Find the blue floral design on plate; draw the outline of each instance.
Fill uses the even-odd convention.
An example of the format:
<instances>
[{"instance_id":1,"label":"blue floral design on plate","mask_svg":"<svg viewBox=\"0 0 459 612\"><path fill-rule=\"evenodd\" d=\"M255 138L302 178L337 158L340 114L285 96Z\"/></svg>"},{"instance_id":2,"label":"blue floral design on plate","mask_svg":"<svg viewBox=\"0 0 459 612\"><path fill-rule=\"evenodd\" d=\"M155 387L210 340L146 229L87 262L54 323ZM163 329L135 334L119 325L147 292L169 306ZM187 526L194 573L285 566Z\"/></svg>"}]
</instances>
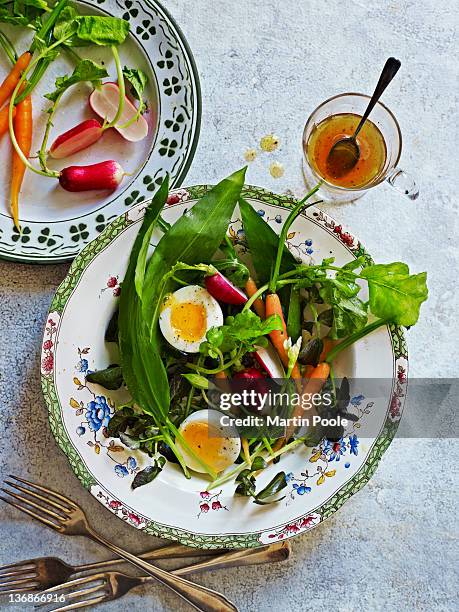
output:
<instances>
[{"instance_id":1,"label":"blue floral design on plate","mask_svg":"<svg viewBox=\"0 0 459 612\"><path fill-rule=\"evenodd\" d=\"M359 441L356 435L354 434L349 437L349 447L350 453L356 456L358 455L358 449Z\"/></svg>"},{"instance_id":2,"label":"blue floral design on plate","mask_svg":"<svg viewBox=\"0 0 459 612\"><path fill-rule=\"evenodd\" d=\"M137 466L137 462L135 458L131 456L129 456L126 462L127 466L130 470L135 470Z\"/></svg>"},{"instance_id":3,"label":"blue floral design on plate","mask_svg":"<svg viewBox=\"0 0 459 612\"><path fill-rule=\"evenodd\" d=\"M330 442L328 439L326 442L323 451L328 456L329 462L334 460L339 461L341 456L346 452L346 444L342 438L337 442Z\"/></svg>"},{"instance_id":4,"label":"blue floral design on plate","mask_svg":"<svg viewBox=\"0 0 459 612\"><path fill-rule=\"evenodd\" d=\"M121 464L117 464L114 469L116 474L121 478L123 478L128 475L129 475L129 472L126 466Z\"/></svg>"},{"instance_id":5,"label":"blue floral design on plate","mask_svg":"<svg viewBox=\"0 0 459 612\"><path fill-rule=\"evenodd\" d=\"M364 396L362 395L358 395L353 397L352 397L350 401L351 405L355 407L359 406L364 399Z\"/></svg>"},{"instance_id":6,"label":"blue floral design on plate","mask_svg":"<svg viewBox=\"0 0 459 612\"><path fill-rule=\"evenodd\" d=\"M264 217L265 215L265 210L261 209L260 208L257 212L257 213L260 217Z\"/></svg>"},{"instance_id":7,"label":"blue floral design on plate","mask_svg":"<svg viewBox=\"0 0 459 612\"><path fill-rule=\"evenodd\" d=\"M87 372L89 367L88 360L83 358L77 363L76 368L79 372L83 373Z\"/></svg>"},{"instance_id":8,"label":"blue floral design on plate","mask_svg":"<svg viewBox=\"0 0 459 612\"><path fill-rule=\"evenodd\" d=\"M276 223L282 223L282 216L279 214L277 214L274 219Z\"/></svg>"},{"instance_id":9,"label":"blue floral design on plate","mask_svg":"<svg viewBox=\"0 0 459 612\"><path fill-rule=\"evenodd\" d=\"M87 409L85 414L90 430L96 432L102 427L106 427L110 420L110 409L104 396L96 396L95 399L87 404Z\"/></svg>"},{"instance_id":10,"label":"blue floral design on plate","mask_svg":"<svg viewBox=\"0 0 459 612\"><path fill-rule=\"evenodd\" d=\"M294 482L293 487L298 495L303 495L306 493L307 493L311 492L312 488L303 484L297 485L299 484L295 483Z\"/></svg>"}]
</instances>

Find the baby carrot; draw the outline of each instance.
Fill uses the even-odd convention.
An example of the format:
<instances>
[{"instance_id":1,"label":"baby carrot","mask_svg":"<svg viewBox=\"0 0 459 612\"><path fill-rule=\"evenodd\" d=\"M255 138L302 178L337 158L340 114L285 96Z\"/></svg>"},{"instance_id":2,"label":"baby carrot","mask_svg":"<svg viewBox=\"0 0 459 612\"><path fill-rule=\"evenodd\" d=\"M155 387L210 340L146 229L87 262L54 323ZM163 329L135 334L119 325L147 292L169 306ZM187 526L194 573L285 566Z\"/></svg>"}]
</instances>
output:
<instances>
[{"instance_id":1,"label":"baby carrot","mask_svg":"<svg viewBox=\"0 0 459 612\"><path fill-rule=\"evenodd\" d=\"M20 56L8 75L0 85L0 108L6 100L11 96L23 72L29 65L31 58L31 54L27 51Z\"/></svg>"},{"instance_id":2,"label":"baby carrot","mask_svg":"<svg viewBox=\"0 0 459 612\"><path fill-rule=\"evenodd\" d=\"M335 341L328 338L324 338L323 341L323 349L320 355L319 359L319 363L325 361L326 358L328 353L335 345Z\"/></svg>"},{"instance_id":3,"label":"baby carrot","mask_svg":"<svg viewBox=\"0 0 459 612\"><path fill-rule=\"evenodd\" d=\"M14 133L20 148L25 157L29 158L32 140L32 106L31 97L29 96L17 105L16 115L14 121ZM13 152L11 191L11 211L15 227L19 228L19 216L18 212L19 206L19 195L25 171L25 165L15 150Z\"/></svg>"},{"instance_id":4,"label":"baby carrot","mask_svg":"<svg viewBox=\"0 0 459 612\"><path fill-rule=\"evenodd\" d=\"M310 372L306 383L303 390L303 397L307 403L311 403L311 398L316 394L320 392L322 388L329 376L330 372L330 368L329 364L325 362L321 362ZM293 412L290 418L294 419L302 415L303 408L300 403ZM288 440L293 434L295 429L295 425L291 425L286 429L285 439ZM312 404L307 416L311 419L315 411Z\"/></svg>"},{"instance_id":5,"label":"baby carrot","mask_svg":"<svg viewBox=\"0 0 459 612\"><path fill-rule=\"evenodd\" d=\"M8 106L6 106L1 110L0 111L0 137L8 131ZM16 108L14 108L13 111L13 117L15 116L16 112Z\"/></svg>"},{"instance_id":6,"label":"baby carrot","mask_svg":"<svg viewBox=\"0 0 459 612\"><path fill-rule=\"evenodd\" d=\"M261 297L254 300L253 307L255 311L261 319L265 319L265 306L263 301ZM257 286L254 280L250 276L245 285L245 290L249 298L253 296L257 291Z\"/></svg>"},{"instance_id":7,"label":"baby carrot","mask_svg":"<svg viewBox=\"0 0 459 612\"><path fill-rule=\"evenodd\" d=\"M266 317L273 315L278 315L282 323L282 330L274 330L269 334L272 342L277 351L282 362L285 367L288 367L288 355L284 345L285 340L288 338L285 321L280 300L278 294L272 293L267 295L265 307L266 313ZM296 363L291 374L292 379L301 379L301 374L298 366Z\"/></svg>"}]
</instances>

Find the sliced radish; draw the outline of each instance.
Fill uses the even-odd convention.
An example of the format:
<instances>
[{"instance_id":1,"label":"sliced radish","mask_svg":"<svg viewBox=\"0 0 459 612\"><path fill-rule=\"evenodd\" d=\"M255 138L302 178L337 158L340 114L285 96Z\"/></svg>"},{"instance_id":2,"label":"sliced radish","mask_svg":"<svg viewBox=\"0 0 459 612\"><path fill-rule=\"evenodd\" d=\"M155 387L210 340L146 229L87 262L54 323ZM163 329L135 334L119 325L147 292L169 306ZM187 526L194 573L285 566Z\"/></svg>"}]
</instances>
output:
<instances>
[{"instance_id":1,"label":"sliced radish","mask_svg":"<svg viewBox=\"0 0 459 612\"><path fill-rule=\"evenodd\" d=\"M62 159L72 155L77 152L86 148L98 141L101 137L103 133L102 127L99 121L94 118L84 121L57 137L51 146L49 153L55 159Z\"/></svg>"},{"instance_id":2,"label":"sliced radish","mask_svg":"<svg viewBox=\"0 0 459 612\"><path fill-rule=\"evenodd\" d=\"M216 299L224 303L235 305L242 305L246 303L248 299L246 295L230 281L219 272L205 277L204 281L208 292Z\"/></svg>"},{"instance_id":3,"label":"sliced radish","mask_svg":"<svg viewBox=\"0 0 459 612\"><path fill-rule=\"evenodd\" d=\"M259 347L253 354L256 359L259 363L267 372L272 379L283 379L285 376L283 365L273 345L270 342L266 348Z\"/></svg>"},{"instance_id":4,"label":"sliced radish","mask_svg":"<svg viewBox=\"0 0 459 612\"><path fill-rule=\"evenodd\" d=\"M66 191L76 192L92 190L113 190L117 188L125 175L125 172L119 163L113 160L108 160L96 164L84 166L70 166L62 170L59 177L59 183Z\"/></svg>"},{"instance_id":5,"label":"sliced radish","mask_svg":"<svg viewBox=\"0 0 459 612\"><path fill-rule=\"evenodd\" d=\"M117 84L112 82L108 82L103 84L92 92L89 98L89 103L91 108L99 117L110 122L114 119L118 109L119 99L119 88ZM137 109L127 97L125 99L124 110L115 128L126 140L133 142L139 141L146 137L148 133L148 124L143 115L140 115L137 120L127 127L117 127L125 124L131 120L137 112Z\"/></svg>"}]
</instances>

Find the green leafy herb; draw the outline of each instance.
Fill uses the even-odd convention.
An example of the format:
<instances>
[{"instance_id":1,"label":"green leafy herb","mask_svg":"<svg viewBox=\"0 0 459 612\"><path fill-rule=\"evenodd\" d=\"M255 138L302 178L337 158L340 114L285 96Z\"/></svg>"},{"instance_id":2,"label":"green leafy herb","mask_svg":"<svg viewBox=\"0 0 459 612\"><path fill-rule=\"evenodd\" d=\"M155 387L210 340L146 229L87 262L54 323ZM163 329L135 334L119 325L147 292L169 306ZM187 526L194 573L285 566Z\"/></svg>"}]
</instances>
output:
<instances>
[{"instance_id":1,"label":"green leafy herb","mask_svg":"<svg viewBox=\"0 0 459 612\"><path fill-rule=\"evenodd\" d=\"M248 468L240 472L236 477L236 481L238 485L235 491L236 495L251 497L255 496L256 491L255 484L255 477Z\"/></svg>"},{"instance_id":2,"label":"green leafy herb","mask_svg":"<svg viewBox=\"0 0 459 612\"><path fill-rule=\"evenodd\" d=\"M251 310L246 310L235 315L227 317L224 325L219 327L214 327L209 330L206 335L206 341L201 344L200 352L215 358L220 353L226 353L238 349L240 355L253 350L255 346L262 346L266 345L266 341L265 336L273 331L282 329L282 323L278 315L273 315L263 320Z\"/></svg>"},{"instance_id":3,"label":"green leafy herb","mask_svg":"<svg viewBox=\"0 0 459 612\"><path fill-rule=\"evenodd\" d=\"M280 491L287 486L286 476L285 472L281 471L273 477L266 487L259 492L254 499L254 503L261 505L265 505L267 503L271 503L281 501L282 497L274 500L266 501L275 495Z\"/></svg>"},{"instance_id":4,"label":"green leafy herb","mask_svg":"<svg viewBox=\"0 0 459 612\"><path fill-rule=\"evenodd\" d=\"M137 473L130 487L134 490L151 482L159 475L162 470L164 466L166 461L164 457L160 456L154 462L152 466L148 466L141 471Z\"/></svg>"},{"instance_id":5,"label":"green leafy herb","mask_svg":"<svg viewBox=\"0 0 459 612\"><path fill-rule=\"evenodd\" d=\"M120 388L123 384L123 375L121 367L118 365L111 365L104 369L92 372L86 376L86 380L91 383L98 384L109 390L115 390Z\"/></svg>"},{"instance_id":6,"label":"green leafy herb","mask_svg":"<svg viewBox=\"0 0 459 612\"><path fill-rule=\"evenodd\" d=\"M188 374L182 374L182 377L188 381L194 388L206 390L209 388L209 383L208 379L198 374L190 373Z\"/></svg>"},{"instance_id":7,"label":"green leafy herb","mask_svg":"<svg viewBox=\"0 0 459 612\"><path fill-rule=\"evenodd\" d=\"M88 59L85 59L80 61L74 69L71 75L67 75L57 78L55 82L55 89L52 93L44 94L46 98L54 102L61 97L64 92L70 87L81 82L90 82L96 87L102 79L108 76L107 70L103 67Z\"/></svg>"},{"instance_id":8,"label":"green leafy herb","mask_svg":"<svg viewBox=\"0 0 459 612\"><path fill-rule=\"evenodd\" d=\"M267 463L264 458L260 455L257 455L253 460L250 469L253 472L261 470L266 468L268 464Z\"/></svg>"},{"instance_id":9,"label":"green leafy herb","mask_svg":"<svg viewBox=\"0 0 459 612\"><path fill-rule=\"evenodd\" d=\"M131 252L128 268L123 283L123 288L120 298L118 323L119 329L119 343L123 375L129 390L135 402L147 413L166 416L169 408L170 399L167 375L160 354L158 340L150 338L150 328L143 316L141 301L136 289L135 282L136 275L140 273L138 267L138 259L145 246L144 242L145 236L151 235L152 230L166 201L167 191L165 187L168 181L167 176L146 211L142 225L138 233Z\"/></svg>"},{"instance_id":10,"label":"green leafy herb","mask_svg":"<svg viewBox=\"0 0 459 612\"><path fill-rule=\"evenodd\" d=\"M130 27L129 22L123 19L109 16L79 15L73 7L66 7L62 12L54 28L54 37L58 40L63 40L68 46L84 46L92 44L103 46L107 46L118 45L123 43L129 32Z\"/></svg>"},{"instance_id":11,"label":"green leafy herb","mask_svg":"<svg viewBox=\"0 0 459 612\"><path fill-rule=\"evenodd\" d=\"M146 75L141 69L130 68L126 66L123 69L123 73L125 80L129 83L132 95L136 99L140 101L139 114L145 109L145 104L142 97L147 83L148 79Z\"/></svg>"},{"instance_id":12,"label":"green leafy herb","mask_svg":"<svg viewBox=\"0 0 459 612\"><path fill-rule=\"evenodd\" d=\"M426 272L410 275L408 266L400 261L388 264L378 264L367 267L361 271L360 276L368 281L370 301L370 309L374 315L387 320L393 323L405 326L412 326L417 322L421 304L428 298L428 290L426 284Z\"/></svg>"},{"instance_id":13,"label":"green leafy herb","mask_svg":"<svg viewBox=\"0 0 459 612\"><path fill-rule=\"evenodd\" d=\"M276 254L279 242L279 236L260 216L248 202L241 198L239 203L244 231L249 247L258 282L262 285L268 282L275 264ZM296 266L297 262L292 253L284 246L280 268L281 274L292 270Z\"/></svg>"}]
</instances>

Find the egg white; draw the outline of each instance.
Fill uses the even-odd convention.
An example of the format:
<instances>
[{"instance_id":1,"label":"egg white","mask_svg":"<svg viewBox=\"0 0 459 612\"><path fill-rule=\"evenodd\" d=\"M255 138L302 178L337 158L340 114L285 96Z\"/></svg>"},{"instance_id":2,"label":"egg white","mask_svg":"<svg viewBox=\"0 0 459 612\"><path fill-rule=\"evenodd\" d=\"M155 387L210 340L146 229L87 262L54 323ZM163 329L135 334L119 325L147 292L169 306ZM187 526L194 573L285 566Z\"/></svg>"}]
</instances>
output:
<instances>
[{"instance_id":1,"label":"egg white","mask_svg":"<svg viewBox=\"0 0 459 612\"><path fill-rule=\"evenodd\" d=\"M200 344L204 341L207 331L212 327L217 327L223 325L224 320L223 313L219 304L209 293L206 289L197 285L189 285L179 289L166 299L165 306L161 311L159 319L159 324L162 334L169 343L179 351L190 353L198 353ZM181 337L177 330L172 325L171 321L172 307L168 305L168 301L175 305L182 303L191 303L201 305L204 307L206 317L203 335L194 341L190 341Z\"/></svg>"}]
</instances>

